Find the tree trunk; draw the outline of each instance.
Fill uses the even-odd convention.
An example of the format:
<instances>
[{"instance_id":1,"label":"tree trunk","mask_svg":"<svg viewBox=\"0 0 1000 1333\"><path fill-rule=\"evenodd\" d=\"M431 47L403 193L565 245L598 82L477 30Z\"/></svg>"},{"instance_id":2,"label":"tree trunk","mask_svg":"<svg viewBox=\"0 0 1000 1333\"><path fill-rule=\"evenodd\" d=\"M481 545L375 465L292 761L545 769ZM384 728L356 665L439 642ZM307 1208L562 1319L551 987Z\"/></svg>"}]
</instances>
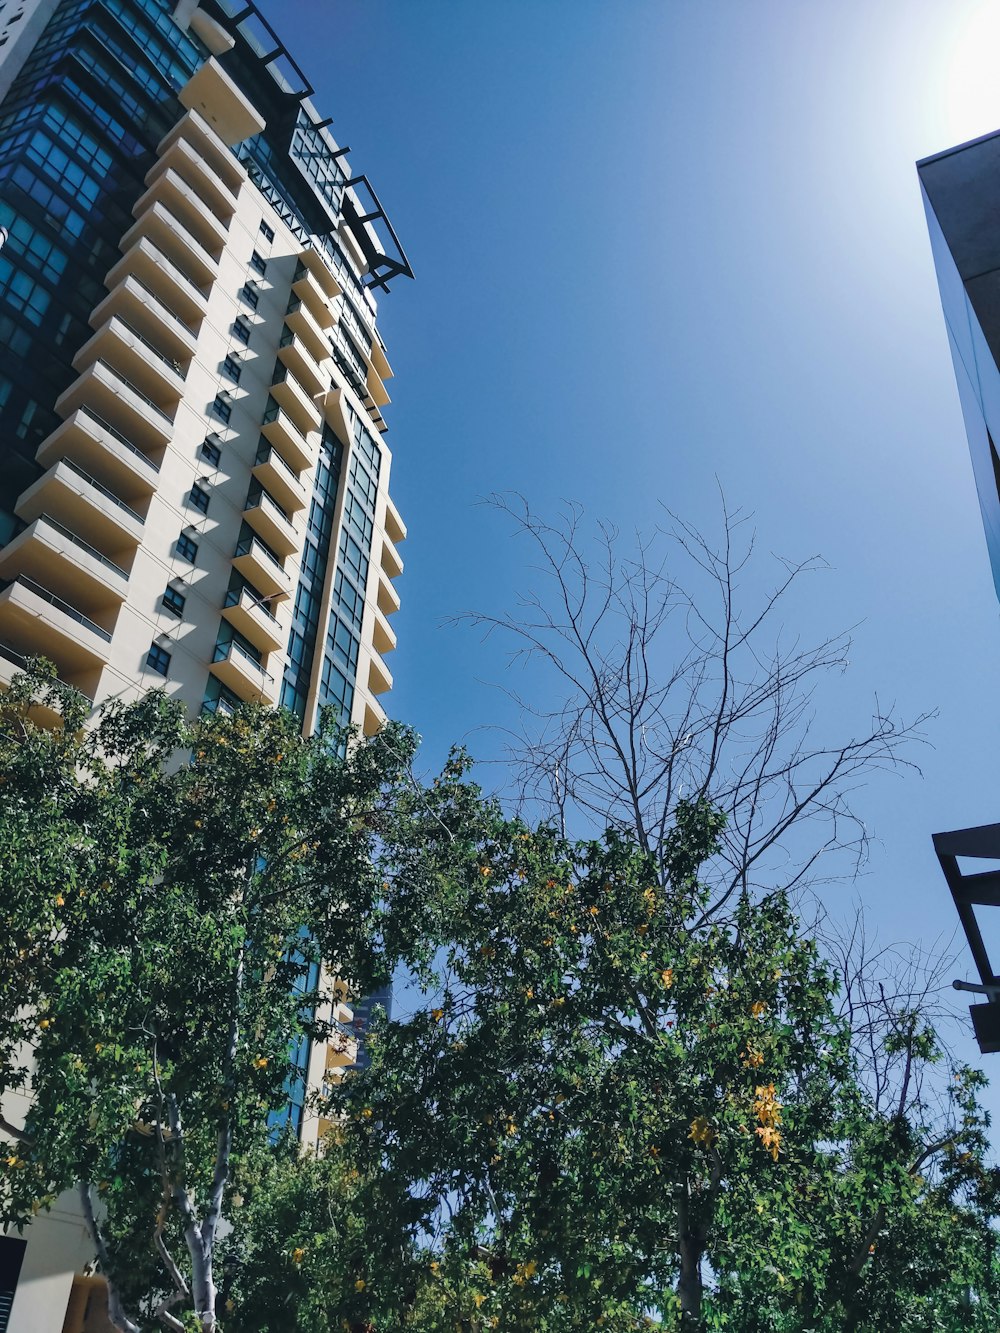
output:
<instances>
[{"instance_id":1,"label":"tree trunk","mask_svg":"<svg viewBox=\"0 0 1000 1333\"><path fill-rule=\"evenodd\" d=\"M686 1185L681 1188L678 1199L678 1225L680 1268L677 1290L682 1316L682 1329L695 1330L701 1328L703 1285L701 1265L704 1249L704 1237L691 1227L688 1190Z\"/></svg>"},{"instance_id":2,"label":"tree trunk","mask_svg":"<svg viewBox=\"0 0 1000 1333\"><path fill-rule=\"evenodd\" d=\"M108 1313L111 1324L122 1333L141 1333L140 1327L128 1317L123 1307L118 1290L110 1275L108 1255L103 1235L97 1222L94 1208L90 1182L80 1182L78 1188L83 1211L108 1289Z\"/></svg>"}]
</instances>

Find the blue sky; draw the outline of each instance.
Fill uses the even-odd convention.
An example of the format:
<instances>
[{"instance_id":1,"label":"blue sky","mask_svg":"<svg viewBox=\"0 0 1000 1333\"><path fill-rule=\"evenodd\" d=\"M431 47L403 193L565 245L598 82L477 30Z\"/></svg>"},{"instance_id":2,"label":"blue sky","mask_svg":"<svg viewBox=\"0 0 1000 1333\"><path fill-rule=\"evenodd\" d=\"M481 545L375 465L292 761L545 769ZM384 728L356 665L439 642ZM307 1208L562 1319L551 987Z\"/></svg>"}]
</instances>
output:
<instances>
[{"instance_id":1,"label":"blue sky","mask_svg":"<svg viewBox=\"0 0 1000 1333\"><path fill-rule=\"evenodd\" d=\"M383 298L381 323L397 377L389 410L395 496L408 526L392 710L423 732L431 761L460 739L488 758L498 743L481 725L506 719L497 683L507 667L499 646L443 622L462 610L501 610L531 581L526 553L479 500L493 491L519 490L544 512L568 498L630 530L657 522L660 499L708 529L718 519L717 477L731 501L755 512L761 547L798 559L819 552L830 563L788 625L810 636L858 624L851 670L828 699L831 734L865 721L875 694L907 715L938 708L920 778L874 778L857 802L878 841L867 876L831 891L837 907L863 897L886 940L905 937L943 948L957 924L929 842L932 831L997 820L998 605L992 588L913 161L1000 125L1000 10L977 0L811 0L714 0L477 0L265 0L265 10L316 86L315 102L381 196L418 275Z\"/></svg>"}]
</instances>

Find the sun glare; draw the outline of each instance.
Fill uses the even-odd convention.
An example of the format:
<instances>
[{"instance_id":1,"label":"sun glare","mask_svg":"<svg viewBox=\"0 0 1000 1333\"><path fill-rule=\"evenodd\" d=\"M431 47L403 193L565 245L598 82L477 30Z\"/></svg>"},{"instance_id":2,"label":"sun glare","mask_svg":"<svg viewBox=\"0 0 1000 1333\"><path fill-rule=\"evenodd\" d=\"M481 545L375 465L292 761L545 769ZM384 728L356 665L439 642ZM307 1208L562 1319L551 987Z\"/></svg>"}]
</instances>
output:
<instances>
[{"instance_id":1,"label":"sun glare","mask_svg":"<svg viewBox=\"0 0 1000 1333\"><path fill-rule=\"evenodd\" d=\"M996 74L1000 61L1000 5L994 0L982 0L956 22L954 34L944 63L945 73L942 92L941 119L950 143L964 142L1000 128L1000 83Z\"/></svg>"}]
</instances>

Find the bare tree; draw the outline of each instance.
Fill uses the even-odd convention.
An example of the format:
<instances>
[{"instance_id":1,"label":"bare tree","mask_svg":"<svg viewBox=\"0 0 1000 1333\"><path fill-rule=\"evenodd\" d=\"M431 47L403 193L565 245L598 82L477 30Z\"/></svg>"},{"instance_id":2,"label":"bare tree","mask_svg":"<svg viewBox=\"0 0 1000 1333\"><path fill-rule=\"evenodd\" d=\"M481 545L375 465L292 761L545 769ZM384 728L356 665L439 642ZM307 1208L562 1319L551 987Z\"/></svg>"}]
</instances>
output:
<instances>
[{"instance_id":1,"label":"bare tree","mask_svg":"<svg viewBox=\"0 0 1000 1333\"><path fill-rule=\"evenodd\" d=\"M851 807L851 794L874 770L915 766L904 753L930 714L906 723L877 704L867 725L843 739L819 737L813 698L824 679L847 668L851 637L843 632L807 645L785 632L780 620L794 585L825 566L818 556L797 563L772 556L776 572L763 595L744 598L741 586L761 562L747 516L724 505L718 544L670 512L667 525L637 538L625 553L619 531L601 522L588 534L580 506L570 506L555 524L538 517L522 497L494 496L490 501L534 547L538 584L509 615L468 614L461 618L509 642L512 660L547 669L557 680L555 706L509 690L521 711L521 730L510 735L509 756L522 802L548 815L572 835L612 827L635 836L661 867L678 800L708 799L727 816L722 849L710 868L713 895L709 913L720 912L735 894L797 889L856 871L868 857L867 827Z\"/></svg>"}]
</instances>

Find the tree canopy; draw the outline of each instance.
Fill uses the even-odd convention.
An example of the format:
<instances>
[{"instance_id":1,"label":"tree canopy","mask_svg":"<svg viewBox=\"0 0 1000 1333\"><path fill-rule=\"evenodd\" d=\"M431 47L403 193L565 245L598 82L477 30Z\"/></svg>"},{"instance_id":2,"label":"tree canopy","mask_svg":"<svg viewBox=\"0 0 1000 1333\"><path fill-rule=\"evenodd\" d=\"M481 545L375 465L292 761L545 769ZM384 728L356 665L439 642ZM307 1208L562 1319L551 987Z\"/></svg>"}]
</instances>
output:
<instances>
[{"instance_id":1,"label":"tree canopy","mask_svg":"<svg viewBox=\"0 0 1000 1333\"><path fill-rule=\"evenodd\" d=\"M951 1061L920 1004L842 1004L840 973L802 922L786 886L740 886L720 903L715 872L728 814L704 792L677 799L654 847L620 821L598 836L571 841L555 821L528 822L481 792L461 752L429 783L413 776L414 736L398 726L369 741L348 737L329 719L307 740L291 715L252 707L190 721L161 694L107 706L86 730L79 701L38 670L15 683L0 709L0 901L7 954L0 976L0 1094L9 1149L0 1162L0 1217L23 1225L67 1189L78 1193L110 1291L110 1316L123 1333L165 1328L237 1333L540 1330L734 1329L746 1333L994 1329L1000 1304L993 1240L1000 1184L987 1158L987 1119L976 1101L983 1076ZM403 963L410 977L403 1012L376 1020L368 1064L301 1097L302 1046L338 1040L333 969L358 993ZM316 1153L302 1152L282 1115L291 1099L329 1128Z\"/></svg>"}]
</instances>

